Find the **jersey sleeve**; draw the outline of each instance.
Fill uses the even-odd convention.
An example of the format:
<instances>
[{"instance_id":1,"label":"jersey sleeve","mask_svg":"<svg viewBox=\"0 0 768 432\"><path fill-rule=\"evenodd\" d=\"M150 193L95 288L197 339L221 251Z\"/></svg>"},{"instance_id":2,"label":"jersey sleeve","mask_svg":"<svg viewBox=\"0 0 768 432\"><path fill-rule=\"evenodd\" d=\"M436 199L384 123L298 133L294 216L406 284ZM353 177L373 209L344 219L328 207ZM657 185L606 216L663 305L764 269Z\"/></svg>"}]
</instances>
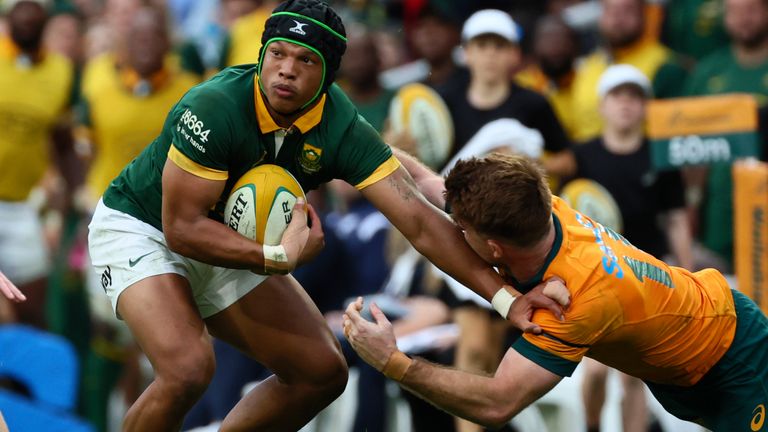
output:
<instances>
[{"instance_id":1,"label":"jersey sleeve","mask_svg":"<svg viewBox=\"0 0 768 432\"><path fill-rule=\"evenodd\" d=\"M346 181L360 190L375 183L395 171L401 165L387 144L383 142L377 131L361 116L357 115L344 137L341 145L336 163L336 177Z\"/></svg>"},{"instance_id":2,"label":"jersey sleeve","mask_svg":"<svg viewBox=\"0 0 768 432\"><path fill-rule=\"evenodd\" d=\"M170 129L172 144L169 149L168 157L178 166L188 172L200 177L212 180L226 180L228 176L228 169L231 150L234 145L234 137L226 108L226 101L212 95L188 93L171 111L165 127Z\"/></svg>"},{"instance_id":3,"label":"jersey sleeve","mask_svg":"<svg viewBox=\"0 0 768 432\"><path fill-rule=\"evenodd\" d=\"M539 335L526 333L513 344L512 348L528 359L559 376L570 376L578 364L590 349L592 344L602 336L622 316L615 303L598 291L594 291L589 298L573 299L571 307L566 312L565 321L559 321L551 312L541 309L534 312L533 321L542 328L543 333Z\"/></svg>"}]
</instances>

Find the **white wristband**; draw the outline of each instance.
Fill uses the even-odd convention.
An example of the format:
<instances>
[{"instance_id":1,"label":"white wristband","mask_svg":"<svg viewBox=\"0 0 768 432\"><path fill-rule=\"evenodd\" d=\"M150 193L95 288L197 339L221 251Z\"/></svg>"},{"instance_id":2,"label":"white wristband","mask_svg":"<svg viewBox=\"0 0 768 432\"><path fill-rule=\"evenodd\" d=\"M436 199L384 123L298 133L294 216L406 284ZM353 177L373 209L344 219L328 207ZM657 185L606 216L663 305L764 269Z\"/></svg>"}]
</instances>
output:
<instances>
[{"instance_id":1,"label":"white wristband","mask_svg":"<svg viewBox=\"0 0 768 432\"><path fill-rule=\"evenodd\" d=\"M512 305L516 298L508 291L503 287L499 289L493 297L491 302L494 309L505 319L507 319L507 316Z\"/></svg>"},{"instance_id":2,"label":"white wristband","mask_svg":"<svg viewBox=\"0 0 768 432\"><path fill-rule=\"evenodd\" d=\"M267 245L263 245L263 253L265 264L267 260L275 262L282 263L288 262L288 258L284 248L282 245L273 246Z\"/></svg>"}]
</instances>

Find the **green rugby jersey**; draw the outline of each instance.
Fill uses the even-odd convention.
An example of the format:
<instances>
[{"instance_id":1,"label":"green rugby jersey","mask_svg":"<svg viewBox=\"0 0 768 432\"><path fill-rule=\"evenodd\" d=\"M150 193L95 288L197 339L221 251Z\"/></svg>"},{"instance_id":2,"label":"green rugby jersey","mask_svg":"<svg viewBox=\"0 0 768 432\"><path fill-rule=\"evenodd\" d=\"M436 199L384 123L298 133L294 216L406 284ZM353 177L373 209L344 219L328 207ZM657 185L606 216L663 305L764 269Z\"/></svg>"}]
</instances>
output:
<instances>
[{"instance_id":1,"label":"green rugby jersey","mask_svg":"<svg viewBox=\"0 0 768 432\"><path fill-rule=\"evenodd\" d=\"M167 159L194 175L213 180L226 180L226 186L210 217L222 221L223 209L234 183L251 168L263 164L277 164L292 173L306 192L335 178L344 180L361 190L394 172L400 164L372 126L362 118L347 97L336 85L332 85L316 105L301 117L287 130L280 128L269 114L257 83L256 64L227 68L207 81L193 88L172 108L158 137L112 181L103 198L105 205L133 216L161 230L162 172ZM276 135L285 137L276 153Z\"/></svg>"}]
</instances>

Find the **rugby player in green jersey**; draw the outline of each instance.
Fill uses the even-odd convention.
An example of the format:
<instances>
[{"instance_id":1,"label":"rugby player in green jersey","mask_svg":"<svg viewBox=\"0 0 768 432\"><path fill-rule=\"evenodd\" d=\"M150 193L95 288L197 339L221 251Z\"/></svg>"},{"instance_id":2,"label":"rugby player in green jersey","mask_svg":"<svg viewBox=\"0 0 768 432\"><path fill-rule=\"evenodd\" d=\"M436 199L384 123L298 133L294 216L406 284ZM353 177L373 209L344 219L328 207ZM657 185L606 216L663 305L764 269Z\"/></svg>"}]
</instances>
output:
<instances>
[{"instance_id":1,"label":"rugby player in green jersey","mask_svg":"<svg viewBox=\"0 0 768 432\"><path fill-rule=\"evenodd\" d=\"M322 226L312 207L299 202L281 243L282 254L243 237L223 224L222 209L235 181L250 168L268 162L289 169L306 191L337 177L357 187L428 259L489 300L499 292L511 298L498 274L473 253L449 218L429 202L442 202L442 183L433 181L430 172L413 159L394 154L333 82L346 42L344 26L335 12L319 0L290 0L277 7L265 25L259 64L231 67L190 90L170 111L161 134L112 182L95 211L88 236L92 262L119 318L123 318L154 367L155 379L126 414L124 431L175 430L209 383L216 365L208 333L228 342L268 367L274 374L248 393L223 421L222 430L297 430L340 394L345 386L348 370L336 340L314 304L289 272L318 254L323 244ZM538 288L500 311L520 330L539 331L529 320L533 307L546 307L560 315L561 307ZM567 291L562 287L560 303L568 303Z\"/></svg>"}]
</instances>

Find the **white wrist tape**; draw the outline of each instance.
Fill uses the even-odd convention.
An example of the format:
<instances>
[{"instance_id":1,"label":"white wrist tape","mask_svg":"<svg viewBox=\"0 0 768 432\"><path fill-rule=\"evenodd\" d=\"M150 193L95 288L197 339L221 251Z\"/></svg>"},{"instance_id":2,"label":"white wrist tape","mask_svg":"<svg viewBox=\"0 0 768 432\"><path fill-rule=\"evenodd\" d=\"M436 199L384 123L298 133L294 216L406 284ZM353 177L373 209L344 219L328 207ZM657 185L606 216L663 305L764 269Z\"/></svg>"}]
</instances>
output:
<instances>
[{"instance_id":1,"label":"white wrist tape","mask_svg":"<svg viewBox=\"0 0 768 432\"><path fill-rule=\"evenodd\" d=\"M493 297L491 302L494 309L506 320L511 306L516 298L508 291L503 287L499 289Z\"/></svg>"},{"instance_id":2,"label":"white wrist tape","mask_svg":"<svg viewBox=\"0 0 768 432\"><path fill-rule=\"evenodd\" d=\"M282 245L273 246L267 245L263 245L263 254L266 265L266 261L271 261L275 262L282 263L288 262L288 258L284 248Z\"/></svg>"}]
</instances>

